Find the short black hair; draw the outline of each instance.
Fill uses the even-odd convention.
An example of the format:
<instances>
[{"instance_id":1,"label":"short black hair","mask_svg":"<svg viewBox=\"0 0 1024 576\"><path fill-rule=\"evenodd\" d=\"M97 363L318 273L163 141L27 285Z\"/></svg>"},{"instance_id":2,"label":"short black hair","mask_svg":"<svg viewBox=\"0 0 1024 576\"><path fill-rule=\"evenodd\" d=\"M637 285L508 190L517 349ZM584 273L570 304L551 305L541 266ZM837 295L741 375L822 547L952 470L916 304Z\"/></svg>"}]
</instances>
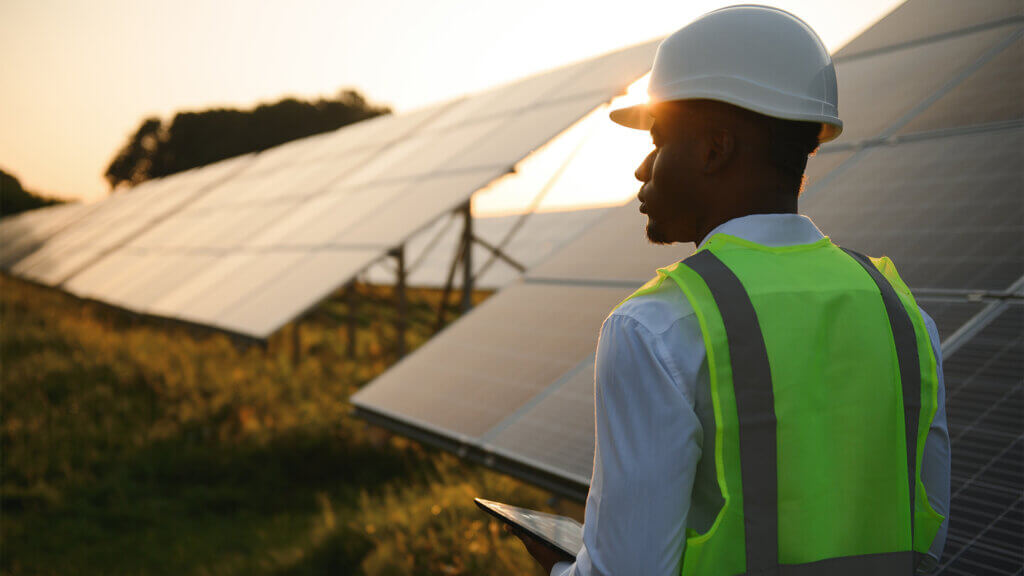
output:
<instances>
[{"instance_id":1,"label":"short black hair","mask_svg":"<svg viewBox=\"0 0 1024 576\"><path fill-rule=\"evenodd\" d=\"M779 176L781 191L799 196L803 189L805 171L808 158L819 148L819 135L822 127L821 123L789 120L765 116L768 130L771 163Z\"/></svg>"}]
</instances>

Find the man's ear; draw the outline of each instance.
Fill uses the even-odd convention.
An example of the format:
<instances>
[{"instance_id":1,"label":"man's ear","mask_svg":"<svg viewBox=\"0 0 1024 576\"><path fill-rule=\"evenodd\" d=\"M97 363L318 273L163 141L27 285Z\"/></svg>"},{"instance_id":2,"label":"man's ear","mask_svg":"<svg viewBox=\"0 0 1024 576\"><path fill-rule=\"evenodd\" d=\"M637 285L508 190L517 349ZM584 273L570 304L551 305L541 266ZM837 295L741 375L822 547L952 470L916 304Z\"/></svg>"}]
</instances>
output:
<instances>
[{"instance_id":1,"label":"man's ear","mask_svg":"<svg viewBox=\"0 0 1024 576\"><path fill-rule=\"evenodd\" d=\"M724 129L718 129L707 132L702 140L701 153L701 169L707 175L721 171L732 159L735 153L735 140L731 131Z\"/></svg>"}]
</instances>

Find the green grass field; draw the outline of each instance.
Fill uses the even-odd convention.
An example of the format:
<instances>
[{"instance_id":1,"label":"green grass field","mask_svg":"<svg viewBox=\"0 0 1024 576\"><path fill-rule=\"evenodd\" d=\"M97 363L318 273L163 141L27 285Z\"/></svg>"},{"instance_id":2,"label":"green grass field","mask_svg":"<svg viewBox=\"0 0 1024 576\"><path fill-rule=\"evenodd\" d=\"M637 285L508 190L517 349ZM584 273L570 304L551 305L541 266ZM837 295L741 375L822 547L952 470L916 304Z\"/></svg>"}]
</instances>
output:
<instances>
[{"instance_id":1,"label":"green grass field","mask_svg":"<svg viewBox=\"0 0 1024 576\"><path fill-rule=\"evenodd\" d=\"M310 574L540 574L523 548L471 503L477 495L550 511L548 493L367 426L350 415L349 395L395 362L392 294L385 288L359 287L355 358L348 357L344 302L329 300L302 322L299 361L293 362L291 326L284 329L264 347L241 347L223 335L197 331L140 318L3 276L0 280L0 407L2 466L0 477L0 569L5 574L305 575ZM410 293L410 348L422 343L432 332L439 295L431 290Z\"/></svg>"}]
</instances>

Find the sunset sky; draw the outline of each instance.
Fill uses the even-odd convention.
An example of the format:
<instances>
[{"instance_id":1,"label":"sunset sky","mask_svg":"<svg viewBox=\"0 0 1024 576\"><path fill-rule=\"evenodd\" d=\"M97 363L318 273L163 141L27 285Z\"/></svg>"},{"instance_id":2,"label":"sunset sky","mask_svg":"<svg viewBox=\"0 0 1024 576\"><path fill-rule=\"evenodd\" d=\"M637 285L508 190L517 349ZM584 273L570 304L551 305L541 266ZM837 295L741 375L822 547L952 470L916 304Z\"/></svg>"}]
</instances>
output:
<instances>
[{"instance_id":1,"label":"sunset sky","mask_svg":"<svg viewBox=\"0 0 1024 576\"><path fill-rule=\"evenodd\" d=\"M249 107L289 95L305 98L329 96L346 87L356 88L374 103L386 104L401 112L667 34L705 12L729 3L709 0L616 2L528 0L506 1L458 0L290 1L183 0L160 2L145 0L4 0L0 6L0 167L18 177L26 188L49 195L96 200L106 195L108 187L102 175L112 157L145 116L171 117L176 111L222 106ZM830 49L836 49L897 6L900 0L791 0L771 3L797 14L817 30Z\"/></svg>"}]
</instances>

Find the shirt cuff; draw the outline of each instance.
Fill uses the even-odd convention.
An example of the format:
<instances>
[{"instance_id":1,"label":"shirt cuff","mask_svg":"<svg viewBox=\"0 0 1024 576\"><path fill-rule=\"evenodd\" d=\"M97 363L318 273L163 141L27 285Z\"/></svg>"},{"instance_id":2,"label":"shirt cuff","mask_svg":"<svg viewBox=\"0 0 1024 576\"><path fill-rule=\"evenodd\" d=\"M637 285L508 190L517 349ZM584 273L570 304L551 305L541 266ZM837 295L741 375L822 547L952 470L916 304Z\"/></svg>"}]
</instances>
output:
<instances>
[{"instance_id":1,"label":"shirt cuff","mask_svg":"<svg viewBox=\"0 0 1024 576\"><path fill-rule=\"evenodd\" d=\"M573 564L569 562L558 562L552 567L551 576L569 576L569 574Z\"/></svg>"}]
</instances>

